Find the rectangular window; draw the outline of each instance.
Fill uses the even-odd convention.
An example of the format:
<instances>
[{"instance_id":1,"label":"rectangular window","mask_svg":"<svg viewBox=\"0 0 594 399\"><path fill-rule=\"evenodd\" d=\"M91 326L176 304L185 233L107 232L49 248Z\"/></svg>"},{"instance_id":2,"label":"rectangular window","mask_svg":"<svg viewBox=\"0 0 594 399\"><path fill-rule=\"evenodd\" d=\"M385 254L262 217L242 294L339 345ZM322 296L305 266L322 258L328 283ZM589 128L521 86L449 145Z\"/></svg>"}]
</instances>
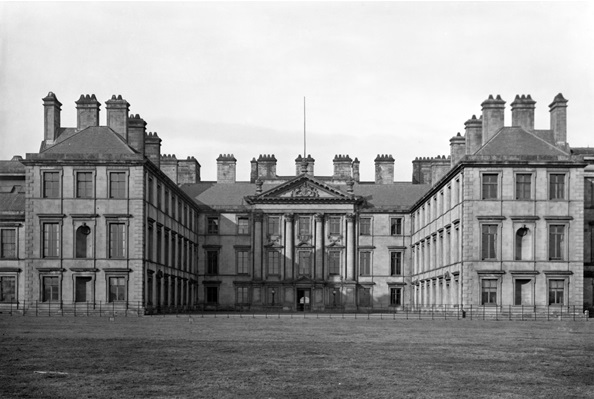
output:
<instances>
[{"instance_id":1,"label":"rectangular window","mask_svg":"<svg viewBox=\"0 0 594 399\"><path fill-rule=\"evenodd\" d=\"M403 253L401 252L390 252L390 274L393 276L398 276L402 275L402 257Z\"/></svg>"},{"instance_id":2,"label":"rectangular window","mask_svg":"<svg viewBox=\"0 0 594 399\"><path fill-rule=\"evenodd\" d=\"M267 229L268 235L272 235L276 236L280 235L280 218L278 217L268 217L267 222Z\"/></svg>"},{"instance_id":3,"label":"rectangular window","mask_svg":"<svg viewBox=\"0 0 594 399\"><path fill-rule=\"evenodd\" d=\"M563 249L564 245L565 225L549 225L549 260L564 260L564 253Z\"/></svg>"},{"instance_id":4,"label":"rectangular window","mask_svg":"<svg viewBox=\"0 0 594 399\"><path fill-rule=\"evenodd\" d=\"M249 218L245 217L239 217L237 220L237 234L242 235L248 235L249 233Z\"/></svg>"},{"instance_id":5,"label":"rectangular window","mask_svg":"<svg viewBox=\"0 0 594 399\"><path fill-rule=\"evenodd\" d=\"M92 183L92 172L76 172L76 198L88 198L92 197L93 190Z\"/></svg>"},{"instance_id":6,"label":"rectangular window","mask_svg":"<svg viewBox=\"0 0 594 399\"><path fill-rule=\"evenodd\" d=\"M154 232L153 223L149 222L148 227L148 239L146 245L147 258L151 261L155 260L154 259L153 245L154 241Z\"/></svg>"},{"instance_id":7,"label":"rectangular window","mask_svg":"<svg viewBox=\"0 0 594 399\"><path fill-rule=\"evenodd\" d=\"M269 251L268 254L268 274L271 275L279 275L280 273L280 253L277 251Z\"/></svg>"},{"instance_id":8,"label":"rectangular window","mask_svg":"<svg viewBox=\"0 0 594 399\"><path fill-rule=\"evenodd\" d=\"M249 304L248 289L250 287L237 287L236 290L236 303L239 304Z\"/></svg>"},{"instance_id":9,"label":"rectangular window","mask_svg":"<svg viewBox=\"0 0 594 399\"><path fill-rule=\"evenodd\" d=\"M592 178L585 178L584 181L585 185L584 186L584 199L585 207L588 208L594 208L594 179Z\"/></svg>"},{"instance_id":10,"label":"rectangular window","mask_svg":"<svg viewBox=\"0 0 594 399\"><path fill-rule=\"evenodd\" d=\"M43 223L43 257L58 257L60 254L60 244L59 223Z\"/></svg>"},{"instance_id":11,"label":"rectangular window","mask_svg":"<svg viewBox=\"0 0 594 399\"><path fill-rule=\"evenodd\" d=\"M176 200L173 194L171 196L171 202L172 214L172 218L176 219Z\"/></svg>"},{"instance_id":12,"label":"rectangular window","mask_svg":"<svg viewBox=\"0 0 594 399\"><path fill-rule=\"evenodd\" d=\"M498 174L482 174L482 199L485 200L498 199Z\"/></svg>"},{"instance_id":13,"label":"rectangular window","mask_svg":"<svg viewBox=\"0 0 594 399\"><path fill-rule=\"evenodd\" d=\"M16 277L12 276L0 276L0 302L16 302Z\"/></svg>"},{"instance_id":14,"label":"rectangular window","mask_svg":"<svg viewBox=\"0 0 594 399\"><path fill-rule=\"evenodd\" d=\"M175 265L177 250L176 243L177 243L176 239L176 235L173 231L171 234L171 239L169 243L171 255L170 260L166 257L163 264L167 264L171 266L171 267L175 267ZM165 243L165 247L167 247L168 243L166 239Z\"/></svg>"},{"instance_id":15,"label":"rectangular window","mask_svg":"<svg viewBox=\"0 0 594 399\"><path fill-rule=\"evenodd\" d=\"M152 204L153 204L154 198L153 199L154 194L153 189L154 191L154 186L153 179L149 177L148 180L148 189L147 187L148 195L148 202Z\"/></svg>"},{"instance_id":16,"label":"rectangular window","mask_svg":"<svg viewBox=\"0 0 594 399\"><path fill-rule=\"evenodd\" d=\"M205 287L206 293L206 303L211 304L218 304L218 287L207 287L209 286Z\"/></svg>"},{"instance_id":17,"label":"rectangular window","mask_svg":"<svg viewBox=\"0 0 594 399\"><path fill-rule=\"evenodd\" d=\"M157 184L157 207L158 209L162 209L162 189L160 184Z\"/></svg>"},{"instance_id":18,"label":"rectangular window","mask_svg":"<svg viewBox=\"0 0 594 399\"><path fill-rule=\"evenodd\" d=\"M393 306L401 306L402 304L402 288L390 288L390 305Z\"/></svg>"},{"instance_id":19,"label":"rectangular window","mask_svg":"<svg viewBox=\"0 0 594 399\"><path fill-rule=\"evenodd\" d=\"M531 186L532 174L516 174L516 200L531 200Z\"/></svg>"},{"instance_id":20,"label":"rectangular window","mask_svg":"<svg viewBox=\"0 0 594 399\"><path fill-rule=\"evenodd\" d=\"M341 219L340 217L332 216L333 217L329 217L329 234L332 235L340 235L341 231Z\"/></svg>"},{"instance_id":21,"label":"rectangular window","mask_svg":"<svg viewBox=\"0 0 594 399\"><path fill-rule=\"evenodd\" d=\"M390 234L393 235L402 235L402 218L391 218L390 221Z\"/></svg>"},{"instance_id":22,"label":"rectangular window","mask_svg":"<svg viewBox=\"0 0 594 399\"><path fill-rule=\"evenodd\" d=\"M217 217L208 217L207 220L207 234L209 234L214 235L219 234L219 218Z\"/></svg>"},{"instance_id":23,"label":"rectangular window","mask_svg":"<svg viewBox=\"0 0 594 399\"><path fill-rule=\"evenodd\" d=\"M126 178L126 174L123 172L111 172L109 175L109 198L125 198Z\"/></svg>"},{"instance_id":24,"label":"rectangular window","mask_svg":"<svg viewBox=\"0 0 594 399\"><path fill-rule=\"evenodd\" d=\"M360 275L371 275L371 252L366 251L364 252L360 252Z\"/></svg>"},{"instance_id":25,"label":"rectangular window","mask_svg":"<svg viewBox=\"0 0 594 399\"><path fill-rule=\"evenodd\" d=\"M55 276L44 276L42 282L43 283L42 300L44 302L53 301L57 301L60 299L59 292L59 277Z\"/></svg>"},{"instance_id":26,"label":"rectangular window","mask_svg":"<svg viewBox=\"0 0 594 399\"><path fill-rule=\"evenodd\" d=\"M497 245L497 235L498 225L484 224L486 225L482 225L482 260L488 260L497 259L497 251L496 253Z\"/></svg>"},{"instance_id":27,"label":"rectangular window","mask_svg":"<svg viewBox=\"0 0 594 399\"><path fill-rule=\"evenodd\" d=\"M549 305L564 305L564 286L565 280L549 280Z\"/></svg>"},{"instance_id":28,"label":"rectangular window","mask_svg":"<svg viewBox=\"0 0 594 399\"><path fill-rule=\"evenodd\" d=\"M371 218L360 218L360 235L371 235Z\"/></svg>"},{"instance_id":29,"label":"rectangular window","mask_svg":"<svg viewBox=\"0 0 594 399\"><path fill-rule=\"evenodd\" d=\"M169 192L166 188L165 192L164 205L164 211L165 213L169 213L169 202L170 198L169 196ZM173 211L173 214L175 214L175 211ZM175 209L174 205L173 208ZM175 215L172 216L175 217Z\"/></svg>"},{"instance_id":30,"label":"rectangular window","mask_svg":"<svg viewBox=\"0 0 594 399\"><path fill-rule=\"evenodd\" d=\"M109 277L109 302L124 301L126 300L126 277Z\"/></svg>"},{"instance_id":31,"label":"rectangular window","mask_svg":"<svg viewBox=\"0 0 594 399\"><path fill-rule=\"evenodd\" d=\"M328 255L329 259L328 258L329 264L329 274L332 275L336 275L340 274L340 252L338 251L330 251Z\"/></svg>"},{"instance_id":32,"label":"rectangular window","mask_svg":"<svg viewBox=\"0 0 594 399\"><path fill-rule=\"evenodd\" d=\"M207 264L207 271L206 269L207 274L214 275L218 274L218 251L214 250L210 250L206 252L207 256L206 258Z\"/></svg>"},{"instance_id":33,"label":"rectangular window","mask_svg":"<svg viewBox=\"0 0 594 399\"><path fill-rule=\"evenodd\" d=\"M16 229L2 229L0 232L0 259L12 259L16 258Z\"/></svg>"},{"instance_id":34,"label":"rectangular window","mask_svg":"<svg viewBox=\"0 0 594 399\"><path fill-rule=\"evenodd\" d=\"M497 279L483 279L481 282L481 305L497 305Z\"/></svg>"},{"instance_id":35,"label":"rectangular window","mask_svg":"<svg viewBox=\"0 0 594 399\"><path fill-rule=\"evenodd\" d=\"M109 258L124 258L126 255L126 247L125 224L123 223L109 223Z\"/></svg>"},{"instance_id":36,"label":"rectangular window","mask_svg":"<svg viewBox=\"0 0 594 399\"><path fill-rule=\"evenodd\" d=\"M159 225L157 228L157 239L156 258L156 262L159 263L163 262L164 264L162 257L162 246L163 240L162 233L162 229ZM164 260L167 261L167 259Z\"/></svg>"},{"instance_id":37,"label":"rectangular window","mask_svg":"<svg viewBox=\"0 0 594 399\"><path fill-rule=\"evenodd\" d=\"M43 175L43 198L59 198L59 172L44 172Z\"/></svg>"},{"instance_id":38,"label":"rectangular window","mask_svg":"<svg viewBox=\"0 0 594 399\"><path fill-rule=\"evenodd\" d=\"M308 236L311 234L310 225L310 219L307 217L299 217L299 235L303 235Z\"/></svg>"},{"instance_id":39,"label":"rectangular window","mask_svg":"<svg viewBox=\"0 0 594 399\"><path fill-rule=\"evenodd\" d=\"M169 255L170 251L169 250L170 244L169 246L170 240L170 236L169 232L166 228L164 234L164 244L165 242L163 253L164 257L163 264L170 266Z\"/></svg>"},{"instance_id":40,"label":"rectangular window","mask_svg":"<svg viewBox=\"0 0 594 399\"><path fill-rule=\"evenodd\" d=\"M549 200L559 200L565 198L565 174L549 174Z\"/></svg>"},{"instance_id":41,"label":"rectangular window","mask_svg":"<svg viewBox=\"0 0 594 399\"><path fill-rule=\"evenodd\" d=\"M241 250L236 252L237 272L237 274L249 274L249 251L247 250Z\"/></svg>"},{"instance_id":42,"label":"rectangular window","mask_svg":"<svg viewBox=\"0 0 594 399\"><path fill-rule=\"evenodd\" d=\"M299 274L309 276L311 273L311 252L307 251L300 251L299 254Z\"/></svg>"}]
</instances>

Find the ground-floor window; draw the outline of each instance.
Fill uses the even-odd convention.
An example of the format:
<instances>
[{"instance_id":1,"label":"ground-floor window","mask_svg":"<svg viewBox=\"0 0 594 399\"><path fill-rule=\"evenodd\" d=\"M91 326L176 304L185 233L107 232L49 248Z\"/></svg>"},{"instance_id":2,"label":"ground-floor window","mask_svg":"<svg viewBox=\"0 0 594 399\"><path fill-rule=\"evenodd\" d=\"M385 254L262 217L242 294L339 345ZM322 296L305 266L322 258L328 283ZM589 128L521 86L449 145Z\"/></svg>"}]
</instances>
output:
<instances>
[{"instance_id":1,"label":"ground-floor window","mask_svg":"<svg viewBox=\"0 0 594 399\"><path fill-rule=\"evenodd\" d=\"M0 276L0 302L16 302L16 277L12 276Z\"/></svg>"},{"instance_id":2,"label":"ground-floor window","mask_svg":"<svg viewBox=\"0 0 594 399\"><path fill-rule=\"evenodd\" d=\"M249 303L248 291L249 287L237 287L236 290L236 303L239 304L245 304Z\"/></svg>"},{"instance_id":3,"label":"ground-floor window","mask_svg":"<svg viewBox=\"0 0 594 399\"><path fill-rule=\"evenodd\" d=\"M390 305L393 306L401 306L402 304L402 288L390 288Z\"/></svg>"},{"instance_id":4,"label":"ground-floor window","mask_svg":"<svg viewBox=\"0 0 594 399\"><path fill-rule=\"evenodd\" d=\"M548 300L549 305L564 305L564 286L565 280L549 280L549 302Z\"/></svg>"},{"instance_id":5,"label":"ground-floor window","mask_svg":"<svg viewBox=\"0 0 594 399\"><path fill-rule=\"evenodd\" d=\"M497 305L497 279L483 279L481 282L481 305Z\"/></svg>"},{"instance_id":6,"label":"ground-floor window","mask_svg":"<svg viewBox=\"0 0 594 399\"><path fill-rule=\"evenodd\" d=\"M109 277L109 302L122 301L126 300L126 277Z\"/></svg>"},{"instance_id":7,"label":"ground-floor window","mask_svg":"<svg viewBox=\"0 0 594 399\"><path fill-rule=\"evenodd\" d=\"M205 287L206 301L206 303L211 304L217 304L218 302L218 287Z\"/></svg>"},{"instance_id":8,"label":"ground-floor window","mask_svg":"<svg viewBox=\"0 0 594 399\"><path fill-rule=\"evenodd\" d=\"M42 280L43 289L42 290L42 302L54 301L58 301L60 299L59 288L59 276L44 276Z\"/></svg>"}]
</instances>

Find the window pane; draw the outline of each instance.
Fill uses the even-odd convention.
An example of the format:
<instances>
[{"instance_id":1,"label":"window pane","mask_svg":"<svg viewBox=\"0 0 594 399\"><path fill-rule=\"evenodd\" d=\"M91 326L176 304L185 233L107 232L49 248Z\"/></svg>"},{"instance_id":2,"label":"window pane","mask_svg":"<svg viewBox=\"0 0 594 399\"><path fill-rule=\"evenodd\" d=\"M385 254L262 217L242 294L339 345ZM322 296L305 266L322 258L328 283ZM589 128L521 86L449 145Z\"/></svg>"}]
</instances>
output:
<instances>
[{"instance_id":1,"label":"window pane","mask_svg":"<svg viewBox=\"0 0 594 399\"><path fill-rule=\"evenodd\" d=\"M483 305L488 304L497 304L497 280L493 279L486 279L481 281L481 302Z\"/></svg>"},{"instance_id":2,"label":"window pane","mask_svg":"<svg viewBox=\"0 0 594 399\"><path fill-rule=\"evenodd\" d=\"M329 234L335 235L339 235L341 231L341 218L339 217L330 217L329 220Z\"/></svg>"},{"instance_id":3,"label":"window pane","mask_svg":"<svg viewBox=\"0 0 594 399\"><path fill-rule=\"evenodd\" d=\"M303 252L299 252L299 274L304 275L310 275L311 271L311 253L302 251Z\"/></svg>"},{"instance_id":4,"label":"window pane","mask_svg":"<svg viewBox=\"0 0 594 399\"><path fill-rule=\"evenodd\" d=\"M237 253L236 251L237 261L237 273L240 274L248 274L249 260L249 251L238 251Z\"/></svg>"},{"instance_id":5,"label":"window pane","mask_svg":"<svg viewBox=\"0 0 594 399\"><path fill-rule=\"evenodd\" d=\"M207 233L210 234L219 234L219 221L218 217L210 217L208 218L207 219Z\"/></svg>"},{"instance_id":6,"label":"window pane","mask_svg":"<svg viewBox=\"0 0 594 399\"><path fill-rule=\"evenodd\" d=\"M371 273L371 253L369 252L361 252L360 255L360 274L363 275L370 275Z\"/></svg>"},{"instance_id":7,"label":"window pane","mask_svg":"<svg viewBox=\"0 0 594 399\"><path fill-rule=\"evenodd\" d=\"M390 291L390 304L393 306L399 306L402 304L401 301L401 295L402 289L400 288L391 288Z\"/></svg>"},{"instance_id":8,"label":"window pane","mask_svg":"<svg viewBox=\"0 0 594 399\"><path fill-rule=\"evenodd\" d=\"M207 274L218 274L218 251L207 251Z\"/></svg>"},{"instance_id":9,"label":"window pane","mask_svg":"<svg viewBox=\"0 0 594 399\"><path fill-rule=\"evenodd\" d=\"M564 199L565 187L564 189L565 178L565 174L550 174L549 177L549 196L551 200L558 199Z\"/></svg>"},{"instance_id":10,"label":"window pane","mask_svg":"<svg viewBox=\"0 0 594 399\"><path fill-rule=\"evenodd\" d=\"M0 279L0 302L16 302L16 277L10 276L2 276Z\"/></svg>"},{"instance_id":11,"label":"window pane","mask_svg":"<svg viewBox=\"0 0 594 399\"><path fill-rule=\"evenodd\" d=\"M238 218L238 234L249 234L249 220L250 219L246 218L241 217L243 218Z\"/></svg>"},{"instance_id":12,"label":"window pane","mask_svg":"<svg viewBox=\"0 0 594 399\"><path fill-rule=\"evenodd\" d=\"M77 194L77 198L87 198L92 197L92 172L79 172L76 174L77 180L77 188L76 186Z\"/></svg>"},{"instance_id":13,"label":"window pane","mask_svg":"<svg viewBox=\"0 0 594 399\"><path fill-rule=\"evenodd\" d=\"M340 273L340 252L336 251L333 251L329 252L329 274L331 274L336 275Z\"/></svg>"},{"instance_id":14,"label":"window pane","mask_svg":"<svg viewBox=\"0 0 594 399\"><path fill-rule=\"evenodd\" d=\"M268 219L267 226L268 224L267 229L268 235L280 235L280 219L277 217L269 217Z\"/></svg>"},{"instance_id":15,"label":"window pane","mask_svg":"<svg viewBox=\"0 0 594 399\"><path fill-rule=\"evenodd\" d=\"M390 258L391 266L390 264L391 274L393 276L402 274L402 252L391 252L390 254Z\"/></svg>"},{"instance_id":16,"label":"window pane","mask_svg":"<svg viewBox=\"0 0 594 399\"><path fill-rule=\"evenodd\" d=\"M43 175L43 194L44 198L58 198L59 194L59 172L45 172Z\"/></svg>"},{"instance_id":17,"label":"window pane","mask_svg":"<svg viewBox=\"0 0 594 399\"><path fill-rule=\"evenodd\" d=\"M370 235L371 233L371 218L361 218L360 221L360 235Z\"/></svg>"},{"instance_id":18,"label":"window pane","mask_svg":"<svg viewBox=\"0 0 594 399\"><path fill-rule=\"evenodd\" d=\"M109 226L109 258L121 258L125 257L125 225L122 223L111 223Z\"/></svg>"},{"instance_id":19,"label":"window pane","mask_svg":"<svg viewBox=\"0 0 594 399\"><path fill-rule=\"evenodd\" d=\"M16 258L16 230L12 229L4 229L0 231L0 258Z\"/></svg>"},{"instance_id":20,"label":"window pane","mask_svg":"<svg viewBox=\"0 0 594 399\"><path fill-rule=\"evenodd\" d=\"M498 189L498 174L482 174L482 199L497 199Z\"/></svg>"},{"instance_id":21,"label":"window pane","mask_svg":"<svg viewBox=\"0 0 594 399\"><path fill-rule=\"evenodd\" d=\"M299 234L302 235L310 235L310 219L306 217L300 217L299 220Z\"/></svg>"},{"instance_id":22,"label":"window pane","mask_svg":"<svg viewBox=\"0 0 594 399\"><path fill-rule=\"evenodd\" d=\"M126 285L124 277L109 277L109 302L120 301L126 301Z\"/></svg>"},{"instance_id":23,"label":"window pane","mask_svg":"<svg viewBox=\"0 0 594 399\"><path fill-rule=\"evenodd\" d=\"M59 282L58 277L43 277L43 294L42 301L59 301Z\"/></svg>"},{"instance_id":24,"label":"window pane","mask_svg":"<svg viewBox=\"0 0 594 399\"><path fill-rule=\"evenodd\" d=\"M44 238L43 236L44 243L44 252L43 250L44 257L59 257L59 247L60 243L59 238L59 225L56 223L46 223L43 225L44 229Z\"/></svg>"},{"instance_id":25,"label":"window pane","mask_svg":"<svg viewBox=\"0 0 594 399\"><path fill-rule=\"evenodd\" d=\"M390 222L391 235L401 235L402 233L402 218L392 218L391 217Z\"/></svg>"},{"instance_id":26,"label":"window pane","mask_svg":"<svg viewBox=\"0 0 594 399\"><path fill-rule=\"evenodd\" d=\"M563 255L564 239L564 235L565 225L549 225L549 260L561 260L565 257Z\"/></svg>"},{"instance_id":27,"label":"window pane","mask_svg":"<svg viewBox=\"0 0 594 399\"><path fill-rule=\"evenodd\" d=\"M110 198L125 198L125 173L121 172L111 172L110 175Z\"/></svg>"},{"instance_id":28,"label":"window pane","mask_svg":"<svg viewBox=\"0 0 594 399\"><path fill-rule=\"evenodd\" d=\"M516 174L516 199L521 200L526 200L531 199L531 174Z\"/></svg>"},{"instance_id":29,"label":"window pane","mask_svg":"<svg viewBox=\"0 0 594 399\"><path fill-rule=\"evenodd\" d=\"M496 251L497 229L497 225L482 225L482 259L497 259Z\"/></svg>"}]
</instances>

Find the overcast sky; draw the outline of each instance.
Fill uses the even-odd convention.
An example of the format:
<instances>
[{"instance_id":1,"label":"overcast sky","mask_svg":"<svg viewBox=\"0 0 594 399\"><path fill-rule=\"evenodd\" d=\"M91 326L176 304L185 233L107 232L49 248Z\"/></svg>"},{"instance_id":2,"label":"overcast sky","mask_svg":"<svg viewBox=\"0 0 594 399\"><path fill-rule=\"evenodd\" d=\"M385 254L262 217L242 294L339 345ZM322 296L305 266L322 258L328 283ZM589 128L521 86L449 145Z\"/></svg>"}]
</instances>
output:
<instances>
[{"instance_id":1,"label":"overcast sky","mask_svg":"<svg viewBox=\"0 0 594 399\"><path fill-rule=\"evenodd\" d=\"M396 160L396 181L410 181L414 156L449 155L449 139L458 132L464 133L464 121L481 113L480 104L492 93L506 100L506 126L512 121L509 106L516 94L531 94L536 103L536 128L549 129L548 106L559 91L568 99L568 140L571 146L594 146L594 7L585 2L379 2L158 3L27 3L1 2L0 7L0 160L38 151L43 135L43 108L41 99L52 90L62 103L62 127L76 127L75 101L83 94L95 94L102 104L100 122L105 125L105 100L120 93L131 105L130 112L145 118L148 131L157 132L162 139L162 153L196 157L202 166L202 180L216 180L216 159L220 153L233 153L237 159L237 180L249 180L250 160L260 154L276 154L278 175L294 175L296 155L303 153L303 98L307 97L307 150L316 160L316 174L331 175L334 154L347 154L361 161L361 180L374 180L374 160L377 154L392 154Z\"/></svg>"}]
</instances>

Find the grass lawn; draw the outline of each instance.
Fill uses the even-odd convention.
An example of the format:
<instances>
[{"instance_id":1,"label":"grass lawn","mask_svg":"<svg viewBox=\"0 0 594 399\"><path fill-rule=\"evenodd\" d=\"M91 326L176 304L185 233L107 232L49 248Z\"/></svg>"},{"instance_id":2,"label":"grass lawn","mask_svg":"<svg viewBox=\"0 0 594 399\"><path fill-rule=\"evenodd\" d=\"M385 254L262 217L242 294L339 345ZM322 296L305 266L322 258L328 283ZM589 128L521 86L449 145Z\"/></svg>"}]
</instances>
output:
<instances>
[{"instance_id":1,"label":"grass lawn","mask_svg":"<svg viewBox=\"0 0 594 399\"><path fill-rule=\"evenodd\" d=\"M398 320L270 318L202 318L174 317L117 318L111 323L108 318L14 317L2 316L0 320L0 397L60 398L231 397L281 398L480 397L548 397L553 398L594 397L594 321L527 321L523 322L452 320Z\"/></svg>"}]
</instances>

